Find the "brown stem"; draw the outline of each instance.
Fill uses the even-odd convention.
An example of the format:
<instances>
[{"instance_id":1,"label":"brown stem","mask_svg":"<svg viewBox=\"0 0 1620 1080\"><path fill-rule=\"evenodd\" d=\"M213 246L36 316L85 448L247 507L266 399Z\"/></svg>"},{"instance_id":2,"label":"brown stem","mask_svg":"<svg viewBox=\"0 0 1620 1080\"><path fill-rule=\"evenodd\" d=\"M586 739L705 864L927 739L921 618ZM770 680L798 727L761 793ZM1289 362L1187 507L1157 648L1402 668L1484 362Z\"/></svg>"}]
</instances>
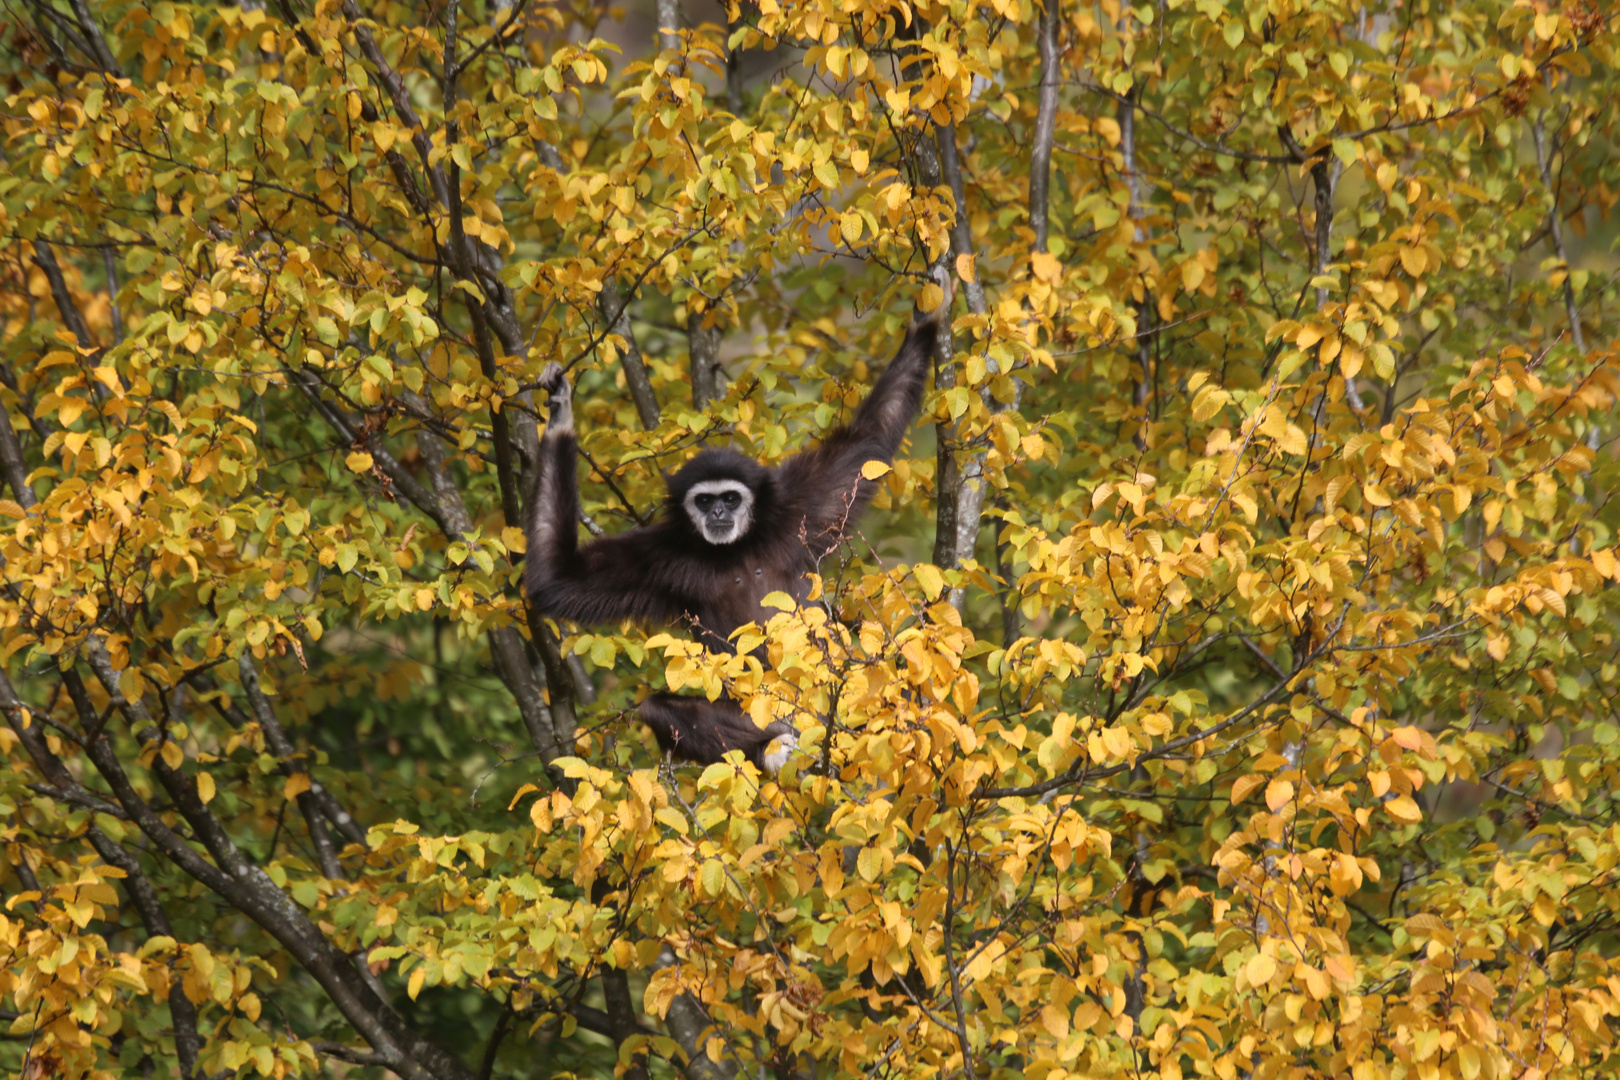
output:
<instances>
[{"instance_id":1,"label":"brown stem","mask_svg":"<svg viewBox=\"0 0 1620 1080\"><path fill-rule=\"evenodd\" d=\"M3 472L3 478L12 489L16 501L25 511L37 505L38 499L27 479L28 470L21 443L11 422L8 410L0 406L0 468Z\"/></svg>"},{"instance_id":2,"label":"brown stem","mask_svg":"<svg viewBox=\"0 0 1620 1080\"><path fill-rule=\"evenodd\" d=\"M119 289L116 256L112 244L107 244L102 250L111 325L115 344L121 344L124 339L125 333L122 316L118 304L118 293Z\"/></svg>"},{"instance_id":3,"label":"brown stem","mask_svg":"<svg viewBox=\"0 0 1620 1080\"><path fill-rule=\"evenodd\" d=\"M532 744L548 767L557 757L572 754L575 725L569 674L554 640L528 608L531 631L547 671L544 683L537 678L518 631L510 625L491 629L487 636L495 668L517 703ZM452 539L462 538L471 528L471 522L460 493L448 471L444 444L437 434L424 428L418 432L417 444L435 493L433 498L441 513L446 535ZM549 704L545 692L551 691Z\"/></svg>"},{"instance_id":4,"label":"brown stem","mask_svg":"<svg viewBox=\"0 0 1620 1080\"><path fill-rule=\"evenodd\" d=\"M362 52L373 67L398 116L406 128L412 132L412 142L441 207L449 207L448 183L442 168L431 160L432 141L411 100L409 89L384 56L355 0L343 0L342 8Z\"/></svg>"},{"instance_id":5,"label":"brown stem","mask_svg":"<svg viewBox=\"0 0 1620 1080\"><path fill-rule=\"evenodd\" d=\"M40 239L34 241L34 261L46 275L58 311L65 325L74 335L80 347L84 349L91 349L97 347L80 310L72 298L57 260L49 243Z\"/></svg>"},{"instance_id":6,"label":"brown stem","mask_svg":"<svg viewBox=\"0 0 1620 1080\"><path fill-rule=\"evenodd\" d=\"M957 544L960 516L959 508L964 487L957 456L960 445L960 427L949 416L936 420L936 536L933 554L933 563L943 568L953 568L959 565ZM914 164L920 181L932 190L938 188L944 179L939 153L942 143L920 137L915 143ZM953 389L956 381L952 335L940 332L935 339L935 385L938 390Z\"/></svg>"},{"instance_id":7,"label":"brown stem","mask_svg":"<svg viewBox=\"0 0 1620 1080\"><path fill-rule=\"evenodd\" d=\"M626 971L614 968L605 968L600 972L609 1024L612 1030L611 1037L620 1047L621 1060L623 1055L622 1045L626 1040L643 1036L630 990ZM621 1080L649 1080L643 1052L638 1052L634 1060L621 1075Z\"/></svg>"},{"instance_id":8,"label":"brown stem","mask_svg":"<svg viewBox=\"0 0 1620 1080\"><path fill-rule=\"evenodd\" d=\"M369 846L365 832L325 786L312 779L311 791L326 822L336 829L348 841L368 850ZM189 679L197 688L213 696L212 705L235 728L242 729L252 722L249 717L233 704L228 703L213 680L203 673L196 673ZM278 761L278 769L283 775L291 776L293 768L291 760Z\"/></svg>"},{"instance_id":9,"label":"brown stem","mask_svg":"<svg viewBox=\"0 0 1620 1080\"><path fill-rule=\"evenodd\" d=\"M134 788L104 733L87 738L85 752L127 813L165 855L276 938L313 977L353 1027L407 1080L473 1080L470 1070L452 1056L416 1033L367 985L350 962L263 869L248 861L201 799L193 778L167 764L159 753L150 767L176 809L214 861L205 860L155 814ZM84 643L85 656L115 708L124 714L137 738L150 743L160 731L141 701L125 699L106 648L93 636ZM62 672L63 683L88 732L96 729L98 715L76 670Z\"/></svg>"},{"instance_id":10,"label":"brown stem","mask_svg":"<svg viewBox=\"0 0 1620 1080\"><path fill-rule=\"evenodd\" d=\"M610 276L605 276L598 298L598 308L610 330L625 342L620 352L620 361L631 396L644 429L653 431L660 423L660 409L628 316L628 304L621 297L617 282Z\"/></svg>"},{"instance_id":11,"label":"brown stem","mask_svg":"<svg viewBox=\"0 0 1620 1080\"><path fill-rule=\"evenodd\" d=\"M125 74L114 56L97 22L85 0L71 0L71 5L76 15L80 27L92 49L97 61L106 73L120 77Z\"/></svg>"},{"instance_id":12,"label":"brown stem","mask_svg":"<svg viewBox=\"0 0 1620 1080\"><path fill-rule=\"evenodd\" d=\"M954 885L957 850L954 844L947 843L947 865L946 869L947 897L943 920L943 948L953 1009L956 1021L955 1032L963 1058L964 1075L971 1078L977 1075L966 1025L965 1010L958 968L953 955L954 922L956 913L956 901Z\"/></svg>"},{"instance_id":13,"label":"brown stem","mask_svg":"<svg viewBox=\"0 0 1620 1080\"><path fill-rule=\"evenodd\" d=\"M996 534L994 543L995 575L1002 583L998 593L1001 611L1003 649L1009 647L1019 638L1021 624L1019 608L1019 595L1014 586L1012 559L1010 546L1002 537L1003 523L998 521L995 525ZM1006 499L997 499L996 507L1004 513L1007 507Z\"/></svg>"},{"instance_id":14,"label":"brown stem","mask_svg":"<svg viewBox=\"0 0 1620 1080\"><path fill-rule=\"evenodd\" d=\"M729 1044L729 1040L718 1030L697 998L689 993L677 993L670 1004L665 1020L670 1033L681 1047L687 1058L685 1073L689 1080L733 1080L740 1068L734 1053L718 1062L709 1058L706 1047L710 1038L719 1035ZM658 970L676 965L678 961L672 949L665 944L655 965Z\"/></svg>"},{"instance_id":15,"label":"brown stem","mask_svg":"<svg viewBox=\"0 0 1620 1080\"><path fill-rule=\"evenodd\" d=\"M93 824L86 826L85 837L103 860L124 872L123 888L136 908L149 937L175 937L174 930L155 888L144 872L137 857ZM8 678L0 671L0 708L40 773L59 790L74 796L72 803L93 806L104 802L83 789L64 763L51 751L38 722L23 724L25 709ZM182 1080L189 1080L195 1072L201 1041L198 1033L196 1008L185 995L181 982L175 979L168 995Z\"/></svg>"},{"instance_id":16,"label":"brown stem","mask_svg":"<svg viewBox=\"0 0 1620 1080\"><path fill-rule=\"evenodd\" d=\"M295 752L261 686L257 668L248 649L244 648L237 661L241 684L273 754L290 770L290 775L308 775L307 763L302 755ZM310 788L296 796L296 802L303 817L323 873L328 879L341 880L346 877L329 834L313 788L315 782L310 778Z\"/></svg>"},{"instance_id":17,"label":"brown stem","mask_svg":"<svg viewBox=\"0 0 1620 1080\"><path fill-rule=\"evenodd\" d=\"M1549 149L1545 129L1545 111L1541 111L1531 128L1541 178L1551 200L1547 228L1554 250L1564 269L1562 293L1572 341L1583 356L1586 352L1586 345L1578 308L1569 272L1570 268L1561 220L1561 206L1558 187L1552 169L1552 154ZM1550 87L1550 69L1543 73Z\"/></svg>"}]
</instances>

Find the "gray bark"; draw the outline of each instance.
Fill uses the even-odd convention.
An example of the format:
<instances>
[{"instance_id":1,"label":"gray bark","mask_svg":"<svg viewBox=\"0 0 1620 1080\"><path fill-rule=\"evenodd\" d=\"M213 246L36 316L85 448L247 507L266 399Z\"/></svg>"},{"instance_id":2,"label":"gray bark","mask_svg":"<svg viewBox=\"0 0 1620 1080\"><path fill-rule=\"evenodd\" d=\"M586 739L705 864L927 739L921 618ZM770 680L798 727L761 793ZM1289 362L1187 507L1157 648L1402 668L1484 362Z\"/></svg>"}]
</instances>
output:
<instances>
[{"instance_id":1,"label":"gray bark","mask_svg":"<svg viewBox=\"0 0 1620 1080\"><path fill-rule=\"evenodd\" d=\"M723 332L717 321L713 326L702 326L703 316L692 312L689 316L688 335L693 406L700 409L725 396L725 374L720 365L719 355Z\"/></svg>"}]
</instances>

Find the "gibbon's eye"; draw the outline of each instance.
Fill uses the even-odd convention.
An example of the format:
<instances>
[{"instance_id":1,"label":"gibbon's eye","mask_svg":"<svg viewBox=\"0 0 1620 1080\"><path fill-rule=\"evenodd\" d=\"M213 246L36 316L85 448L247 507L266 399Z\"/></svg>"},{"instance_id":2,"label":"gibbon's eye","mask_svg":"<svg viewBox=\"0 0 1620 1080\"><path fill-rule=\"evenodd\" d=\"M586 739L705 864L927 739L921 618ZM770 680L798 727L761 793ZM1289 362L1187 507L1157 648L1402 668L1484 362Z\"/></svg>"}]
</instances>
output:
<instances>
[{"instance_id":1,"label":"gibbon's eye","mask_svg":"<svg viewBox=\"0 0 1620 1080\"><path fill-rule=\"evenodd\" d=\"M715 496L708 494L699 494L694 500L696 507L701 511L707 513L715 501Z\"/></svg>"},{"instance_id":2,"label":"gibbon's eye","mask_svg":"<svg viewBox=\"0 0 1620 1080\"><path fill-rule=\"evenodd\" d=\"M721 497L727 507L734 509L740 505L741 499L740 493L733 491L727 491Z\"/></svg>"}]
</instances>

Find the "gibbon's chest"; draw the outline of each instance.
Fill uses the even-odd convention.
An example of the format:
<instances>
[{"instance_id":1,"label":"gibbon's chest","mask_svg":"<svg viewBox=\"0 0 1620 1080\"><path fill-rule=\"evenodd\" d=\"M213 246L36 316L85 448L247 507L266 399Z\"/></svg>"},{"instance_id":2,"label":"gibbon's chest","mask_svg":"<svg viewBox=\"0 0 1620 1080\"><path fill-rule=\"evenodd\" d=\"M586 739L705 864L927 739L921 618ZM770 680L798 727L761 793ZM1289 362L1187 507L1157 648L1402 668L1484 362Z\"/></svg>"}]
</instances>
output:
<instances>
[{"instance_id":1,"label":"gibbon's chest","mask_svg":"<svg viewBox=\"0 0 1620 1080\"><path fill-rule=\"evenodd\" d=\"M802 573L788 573L772 569L765 560L744 557L734 563L707 567L705 598L693 605L704 636L710 638L709 646L715 648L739 626L753 621L763 626L776 612L775 608L764 608L762 602L767 595L780 591L802 601L808 590L808 582Z\"/></svg>"}]
</instances>

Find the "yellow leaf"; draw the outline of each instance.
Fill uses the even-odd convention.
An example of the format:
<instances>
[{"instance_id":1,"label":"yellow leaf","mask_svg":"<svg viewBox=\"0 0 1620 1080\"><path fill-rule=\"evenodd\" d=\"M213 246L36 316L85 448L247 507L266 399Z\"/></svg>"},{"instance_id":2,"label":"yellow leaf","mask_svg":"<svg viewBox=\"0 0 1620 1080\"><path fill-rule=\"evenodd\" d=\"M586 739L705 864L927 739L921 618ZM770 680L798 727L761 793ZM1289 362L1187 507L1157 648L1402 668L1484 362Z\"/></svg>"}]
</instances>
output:
<instances>
[{"instance_id":1,"label":"yellow leaf","mask_svg":"<svg viewBox=\"0 0 1620 1080\"><path fill-rule=\"evenodd\" d=\"M1250 959L1245 966L1245 976L1251 985L1257 987L1264 986L1273 976L1278 968L1275 961L1272 957L1260 952Z\"/></svg>"},{"instance_id":2,"label":"yellow leaf","mask_svg":"<svg viewBox=\"0 0 1620 1080\"><path fill-rule=\"evenodd\" d=\"M1423 741L1421 732L1417 728L1409 726L1404 726L1395 729L1391 734L1391 739L1399 746L1407 750L1416 751L1421 750Z\"/></svg>"},{"instance_id":3,"label":"yellow leaf","mask_svg":"<svg viewBox=\"0 0 1620 1080\"><path fill-rule=\"evenodd\" d=\"M1391 817L1404 824L1413 824L1422 820L1421 810L1416 802L1410 796L1404 795L1399 795L1385 803L1385 808Z\"/></svg>"},{"instance_id":4,"label":"yellow leaf","mask_svg":"<svg viewBox=\"0 0 1620 1080\"><path fill-rule=\"evenodd\" d=\"M1341 852L1336 854L1329 873L1330 887L1335 895L1344 896L1358 891L1363 883L1363 873L1355 858L1347 853Z\"/></svg>"},{"instance_id":5,"label":"yellow leaf","mask_svg":"<svg viewBox=\"0 0 1620 1080\"><path fill-rule=\"evenodd\" d=\"M848 244L853 244L859 241L864 227L864 221L858 212L851 210L847 210L840 217L840 230L843 241Z\"/></svg>"},{"instance_id":6,"label":"yellow leaf","mask_svg":"<svg viewBox=\"0 0 1620 1080\"><path fill-rule=\"evenodd\" d=\"M1037 279L1054 283L1059 280L1063 267L1057 258L1046 252L1037 252L1032 255L1031 260L1033 274Z\"/></svg>"},{"instance_id":7,"label":"yellow leaf","mask_svg":"<svg viewBox=\"0 0 1620 1080\"><path fill-rule=\"evenodd\" d=\"M720 897L724 891L725 879L724 867L718 859L709 859L704 862L700 875L701 894L711 899Z\"/></svg>"},{"instance_id":8,"label":"yellow leaf","mask_svg":"<svg viewBox=\"0 0 1620 1080\"><path fill-rule=\"evenodd\" d=\"M944 589L943 577L937 568L928 564L918 564L913 567L913 575L923 590L926 597L930 600L938 598Z\"/></svg>"},{"instance_id":9,"label":"yellow leaf","mask_svg":"<svg viewBox=\"0 0 1620 1080\"><path fill-rule=\"evenodd\" d=\"M196 778L196 783L198 795L202 803L206 804L212 801L216 794L216 785L212 776L205 772L199 772Z\"/></svg>"},{"instance_id":10,"label":"yellow leaf","mask_svg":"<svg viewBox=\"0 0 1620 1080\"><path fill-rule=\"evenodd\" d=\"M1260 775L1249 774L1239 777L1232 785L1231 802L1235 805L1241 802L1256 788L1266 782L1266 778Z\"/></svg>"},{"instance_id":11,"label":"yellow leaf","mask_svg":"<svg viewBox=\"0 0 1620 1080\"><path fill-rule=\"evenodd\" d=\"M424 965L418 965L412 972L407 984L407 993L411 1000L416 1000L425 981L426 970Z\"/></svg>"},{"instance_id":12,"label":"yellow leaf","mask_svg":"<svg viewBox=\"0 0 1620 1080\"><path fill-rule=\"evenodd\" d=\"M943 290L936 284L930 282L923 287L916 302L918 310L925 313L930 313L939 308L944 299Z\"/></svg>"},{"instance_id":13,"label":"yellow leaf","mask_svg":"<svg viewBox=\"0 0 1620 1080\"><path fill-rule=\"evenodd\" d=\"M1203 387L1195 394L1191 407L1191 412L1194 420L1201 422L1209 419L1230 401L1230 395L1223 389L1212 384Z\"/></svg>"},{"instance_id":14,"label":"yellow leaf","mask_svg":"<svg viewBox=\"0 0 1620 1080\"><path fill-rule=\"evenodd\" d=\"M1293 783L1287 780L1278 779L1268 782L1266 793L1266 802L1269 808L1274 812L1286 805L1293 799L1295 789Z\"/></svg>"},{"instance_id":15,"label":"yellow leaf","mask_svg":"<svg viewBox=\"0 0 1620 1080\"><path fill-rule=\"evenodd\" d=\"M1392 500L1376 482L1363 485L1364 498L1370 505L1378 507L1386 507L1392 505Z\"/></svg>"},{"instance_id":16,"label":"yellow leaf","mask_svg":"<svg viewBox=\"0 0 1620 1080\"><path fill-rule=\"evenodd\" d=\"M162 745L160 752L163 761L169 768L178 770L184 763L184 754L182 748L173 741L165 741Z\"/></svg>"},{"instance_id":17,"label":"yellow leaf","mask_svg":"<svg viewBox=\"0 0 1620 1080\"><path fill-rule=\"evenodd\" d=\"M1331 989L1329 980L1324 972L1301 963L1296 966L1295 975L1303 984L1309 995L1316 1000L1321 1000L1327 997Z\"/></svg>"},{"instance_id":18,"label":"yellow leaf","mask_svg":"<svg viewBox=\"0 0 1620 1080\"><path fill-rule=\"evenodd\" d=\"M297 772L288 777L284 785L284 799L291 800L311 789L310 775L304 772Z\"/></svg>"},{"instance_id":19,"label":"yellow leaf","mask_svg":"<svg viewBox=\"0 0 1620 1080\"><path fill-rule=\"evenodd\" d=\"M368 453L356 451L347 455L345 460L348 468L352 471L358 473L369 472L373 466L372 456Z\"/></svg>"},{"instance_id":20,"label":"yellow leaf","mask_svg":"<svg viewBox=\"0 0 1620 1080\"><path fill-rule=\"evenodd\" d=\"M1341 375L1347 380L1354 379L1359 373L1363 366L1365 353L1360 348L1347 344L1339 356Z\"/></svg>"},{"instance_id":21,"label":"yellow leaf","mask_svg":"<svg viewBox=\"0 0 1620 1080\"><path fill-rule=\"evenodd\" d=\"M972 283L976 281L976 257L971 254L964 253L957 256L955 262L955 267L958 278L965 283Z\"/></svg>"},{"instance_id":22,"label":"yellow leaf","mask_svg":"<svg viewBox=\"0 0 1620 1080\"><path fill-rule=\"evenodd\" d=\"M877 480L891 471L891 466L883 461L875 460L869 460L862 465L861 473L866 480Z\"/></svg>"},{"instance_id":23,"label":"yellow leaf","mask_svg":"<svg viewBox=\"0 0 1620 1080\"><path fill-rule=\"evenodd\" d=\"M1283 452L1292 455L1303 455L1307 449L1307 439L1302 429L1295 424L1288 424L1283 435L1278 441L1279 445Z\"/></svg>"}]
</instances>

